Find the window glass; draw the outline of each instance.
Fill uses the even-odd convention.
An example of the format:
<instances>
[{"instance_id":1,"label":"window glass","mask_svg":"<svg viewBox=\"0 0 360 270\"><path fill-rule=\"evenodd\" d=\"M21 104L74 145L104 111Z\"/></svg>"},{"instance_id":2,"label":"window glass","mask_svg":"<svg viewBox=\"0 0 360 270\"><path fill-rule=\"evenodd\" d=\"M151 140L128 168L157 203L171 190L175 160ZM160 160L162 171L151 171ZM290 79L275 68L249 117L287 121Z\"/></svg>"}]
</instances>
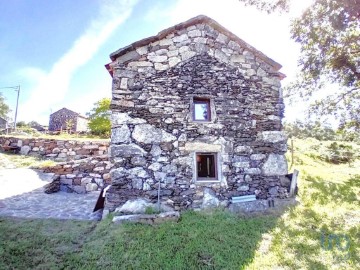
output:
<instances>
[{"instance_id":1,"label":"window glass","mask_svg":"<svg viewBox=\"0 0 360 270\"><path fill-rule=\"evenodd\" d=\"M217 178L216 159L216 154L206 153L202 154L196 154L197 171L196 172L198 181L199 180L205 180L209 179L214 180Z\"/></svg>"},{"instance_id":2,"label":"window glass","mask_svg":"<svg viewBox=\"0 0 360 270\"><path fill-rule=\"evenodd\" d=\"M193 111L194 116L194 120L203 121L210 121L210 102L209 100L201 99L197 99L195 97L193 102L194 104L194 113Z\"/></svg>"}]
</instances>

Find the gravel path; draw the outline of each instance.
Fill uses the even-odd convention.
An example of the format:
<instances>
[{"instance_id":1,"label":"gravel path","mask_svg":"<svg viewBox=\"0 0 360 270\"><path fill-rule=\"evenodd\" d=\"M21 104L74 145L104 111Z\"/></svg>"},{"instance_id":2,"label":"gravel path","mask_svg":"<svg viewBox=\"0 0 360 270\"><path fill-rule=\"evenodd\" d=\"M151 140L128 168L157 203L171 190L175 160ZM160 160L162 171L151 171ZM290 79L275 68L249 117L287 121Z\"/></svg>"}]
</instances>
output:
<instances>
[{"instance_id":1,"label":"gravel path","mask_svg":"<svg viewBox=\"0 0 360 270\"><path fill-rule=\"evenodd\" d=\"M46 174L39 171L25 168L15 169L13 165L8 161L4 155L0 153L0 167L5 168L14 168L12 169L0 169L0 216L7 216L27 218L47 218L66 219L89 220L99 220L101 217L101 211L94 213L92 212L100 192L94 192L86 194L80 194L61 192L50 194L45 194L43 190L43 186L50 182L53 174Z\"/></svg>"}]
</instances>

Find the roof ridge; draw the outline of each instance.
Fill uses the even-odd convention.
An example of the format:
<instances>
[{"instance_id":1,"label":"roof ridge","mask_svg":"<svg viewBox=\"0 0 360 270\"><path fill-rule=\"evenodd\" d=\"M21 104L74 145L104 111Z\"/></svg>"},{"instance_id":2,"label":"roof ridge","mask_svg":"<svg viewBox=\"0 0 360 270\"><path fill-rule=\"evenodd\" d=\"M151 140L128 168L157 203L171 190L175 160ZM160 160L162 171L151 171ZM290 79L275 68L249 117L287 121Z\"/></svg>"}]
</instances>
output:
<instances>
[{"instance_id":1,"label":"roof ridge","mask_svg":"<svg viewBox=\"0 0 360 270\"><path fill-rule=\"evenodd\" d=\"M227 36L232 40L236 42L241 46L245 48L253 53L258 57L273 67L276 71L280 70L282 66L278 63L237 36L228 30L213 19L207 16L203 15L199 15L186 21L177 24L161 31L156 35L152 36L136 41L129 45L119 49L116 51L110 54L111 61L115 61L118 57L123 55L130 51L135 50L136 48L144 46L156 41L158 41L164 38L171 33L188 27L196 24L203 23L208 25L214 28L214 29Z\"/></svg>"}]
</instances>

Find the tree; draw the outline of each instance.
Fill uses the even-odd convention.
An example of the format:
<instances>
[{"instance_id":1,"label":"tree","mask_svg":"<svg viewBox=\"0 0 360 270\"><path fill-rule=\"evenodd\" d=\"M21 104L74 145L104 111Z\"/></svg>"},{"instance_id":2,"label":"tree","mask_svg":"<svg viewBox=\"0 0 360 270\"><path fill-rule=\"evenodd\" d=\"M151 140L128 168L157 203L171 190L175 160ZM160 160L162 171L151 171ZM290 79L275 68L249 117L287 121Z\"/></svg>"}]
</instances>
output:
<instances>
[{"instance_id":1,"label":"tree","mask_svg":"<svg viewBox=\"0 0 360 270\"><path fill-rule=\"evenodd\" d=\"M21 128L28 127L28 126L25 121L20 121L18 122L17 123L17 127Z\"/></svg>"},{"instance_id":2,"label":"tree","mask_svg":"<svg viewBox=\"0 0 360 270\"><path fill-rule=\"evenodd\" d=\"M36 121L31 121L26 124L31 127L33 127L31 128L42 126Z\"/></svg>"},{"instance_id":3,"label":"tree","mask_svg":"<svg viewBox=\"0 0 360 270\"><path fill-rule=\"evenodd\" d=\"M0 117L5 118L3 119L7 119L7 115L10 111L10 110L9 106L5 103L5 99L0 91Z\"/></svg>"},{"instance_id":4,"label":"tree","mask_svg":"<svg viewBox=\"0 0 360 270\"><path fill-rule=\"evenodd\" d=\"M319 91L329 91L329 82L337 85L336 93L330 93L327 97L316 100L310 107L310 112L319 115L334 115L341 119L342 125L360 126L360 43L360 0L314 0L313 4L298 18L293 19L291 25L291 37L301 46L301 56L298 62L301 71L297 78L287 89L286 97L304 98L308 100ZM247 5L251 5L269 13L279 11L286 12L291 4L291 0L276 0L271 2L264 0L239 0Z\"/></svg>"},{"instance_id":5,"label":"tree","mask_svg":"<svg viewBox=\"0 0 360 270\"><path fill-rule=\"evenodd\" d=\"M92 134L105 136L109 137L110 135L111 128L110 117L111 112L110 110L110 106L111 100L108 98L104 98L94 104L94 108L92 109L90 113L88 113L90 120L88 125L90 129Z\"/></svg>"},{"instance_id":6,"label":"tree","mask_svg":"<svg viewBox=\"0 0 360 270\"><path fill-rule=\"evenodd\" d=\"M65 122L66 129L69 134L71 134L72 129L74 125L74 120L72 119L67 119Z\"/></svg>"},{"instance_id":7,"label":"tree","mask_svg":"<svg viewBox=\"0 0 360 270\"><path fill-rule=\"evenodd\" d=\"M339 136L337 136L336 131L331 128L331 126L326 123L317 121L311 122L302 122L298 120L293 123L286 123L284 124L284 128L286 133L290 138L292 137L303 138L301 139L310 138L315 138L318 140L337 140Z\"/></svg>"}]
</instances>

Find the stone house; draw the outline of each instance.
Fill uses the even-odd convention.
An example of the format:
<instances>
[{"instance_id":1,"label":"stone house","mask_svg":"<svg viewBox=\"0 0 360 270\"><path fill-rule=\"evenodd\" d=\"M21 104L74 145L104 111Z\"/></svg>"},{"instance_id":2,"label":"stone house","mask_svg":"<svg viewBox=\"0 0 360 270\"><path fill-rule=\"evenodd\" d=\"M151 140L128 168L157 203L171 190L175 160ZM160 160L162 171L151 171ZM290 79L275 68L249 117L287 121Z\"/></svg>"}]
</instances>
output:
<instances>
[{"instance_id":1,"label":"stone house","mask_svg":"<svg viewBox=\"0 0 360 270\"><path fill-rule=\"evenodd\" d=\"M227 205L233 196L254 195L259 199L284 198L288 196L287 190L289 183L284 177L287 173L287 164L284 154L287 149L287 139L282 130L282 122L284 107L280 81L285 76L278 71L282 66L230 32L215 21L205 16L199 16L164 30L155 36L143 39L118 50L110 55L112 62L106 65L113 79L111 108L112 114L111 159L116 168L111 171L112 185L107 194L106 205L111 210L130 199L141 197L156 201L160 182L161 201L176 209L204 207L208 204L217 205Z\"/></svg>"},{"instance_id":2,"label":"stone house","mask_svg":"<svg viewBox=\"0 0 360 270\"><path fill-rule=\"evenodd\" d=\"M72 121L72 126L71 130L75 132L83 132L88 130L88 124L89 120L85 117L80 115L80 114L66 108L63 108L55 112L50 115L49 126L49 131L55 131L66 130L68 121Z\"/></svg>"},{"instance_id":3,"label":"stone house","mask_svg":"<svg viewBox=\"0 0 360 270\"><path fill-rule=\"evenodd\" d=\"M8 122L5 118L1 117L0 118L0 129L7 129L8 127Z\"/></svg>"}]
</instances>

